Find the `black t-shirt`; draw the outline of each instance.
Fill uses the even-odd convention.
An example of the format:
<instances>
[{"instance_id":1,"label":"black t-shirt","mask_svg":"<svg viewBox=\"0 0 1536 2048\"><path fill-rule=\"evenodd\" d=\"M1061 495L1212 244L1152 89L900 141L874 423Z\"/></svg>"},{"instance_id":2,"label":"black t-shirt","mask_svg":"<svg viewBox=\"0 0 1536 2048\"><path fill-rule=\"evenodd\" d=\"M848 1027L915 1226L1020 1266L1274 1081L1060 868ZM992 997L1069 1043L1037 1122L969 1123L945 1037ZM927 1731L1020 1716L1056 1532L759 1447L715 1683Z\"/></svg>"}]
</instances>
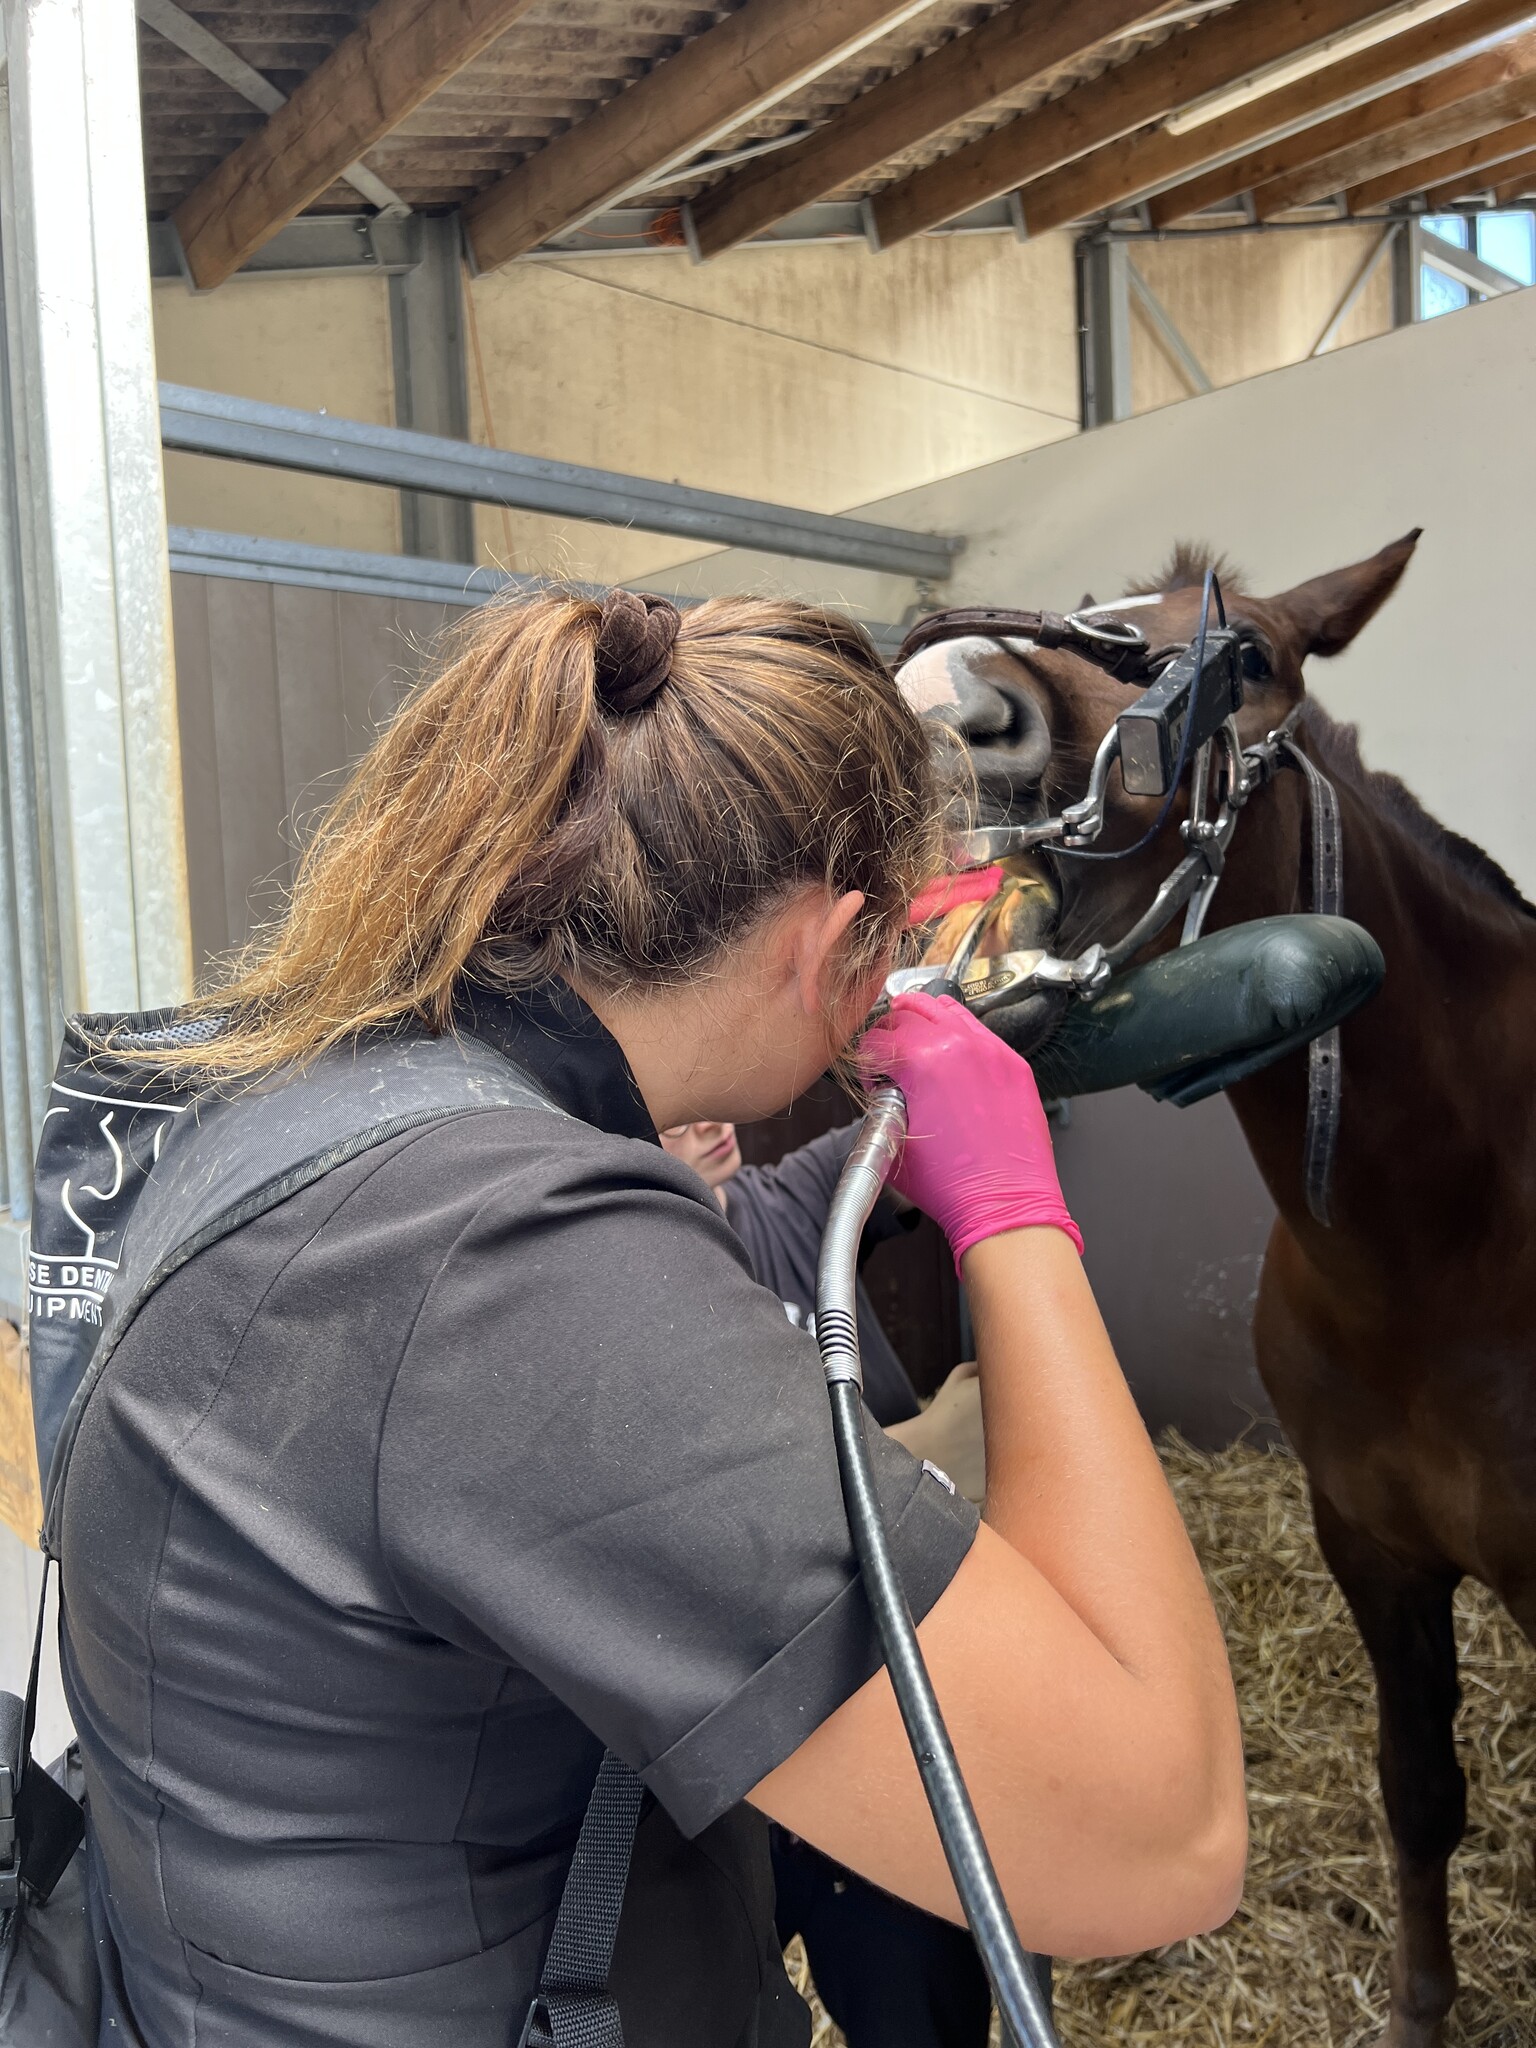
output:
<instances>
[{"instance_id":1,"label":"black t-shirt","mask_svg":"<svg viewBox=\"0 0 1536 2048\"><path fill-rule=\"evenodd\" d=\"M84 1417L65 1501L63 1655L91 1802L97 1883L121 1957L127 2005L152 2048L506 2048L517 2037L602 1746L633 1764L660 1805L624 1916L673 2009L623 2010L630 2047L732 2048L767 2036L720 1984L750 1976L772 1942L754 1829L734 1808L879 1665L879 1653L851 1562L825 1397L813 1339L753 1280L740 1242L690 1171L659 1150L615 1044L570 1003L482 1002L471 1025L540 1079L572 1117L499 1107L394 1137L197 1255L154 1293L124 1337ZM976 1517L887 1438L872 1443L895 1554L920 1617L969 1548ZM719 1872L701 1910L689 1857ZM734 1949L736 1978L710 1967Z\"/></svg>"},{"instance_id":2,"label":"black t-shirt","mask_svg":"<svg viewBox=\"0 0 1536 2048\"><path fill-rule=\"evenodd\" d=\"M852 1124L822 1134L770 1166L744 1166L724 1187L727 1218L748 1248L756 1277L779 1296L793 1322L813 1329L818 1257L833 1194L859 1129ZM877 1421L884 1426L914 1418L921 1410L914 1388L862 1285L855 1296L866 1404ZM907 1228L907 1223L887 1194L880 1199L863 1234L862 1253Z\"/></svg>"}]
</instances>

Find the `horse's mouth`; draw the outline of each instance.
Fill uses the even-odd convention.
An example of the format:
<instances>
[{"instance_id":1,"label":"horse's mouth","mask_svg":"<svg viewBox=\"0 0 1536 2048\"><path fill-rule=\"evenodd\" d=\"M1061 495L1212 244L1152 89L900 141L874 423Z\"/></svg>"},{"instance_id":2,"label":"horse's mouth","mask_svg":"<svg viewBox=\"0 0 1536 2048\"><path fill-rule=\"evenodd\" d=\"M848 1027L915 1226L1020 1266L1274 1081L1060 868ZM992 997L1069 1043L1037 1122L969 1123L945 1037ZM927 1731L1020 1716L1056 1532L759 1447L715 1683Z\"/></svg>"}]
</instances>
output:
<instances>
[{"instance_id":1,"label":"horse's mouth","mask_svg":"<svg viewBox=\"0 0 1536 2048\"><path fill-rule=\"evenodd\" d=\"M1011 961L1051 951L1057 935L1061 916L1060 890L1051 868L1037 855L1023 855L1003 861L1004 883L993 901L963 985L967 997L981 1002L991 991L988 984L1000 975L1006 978ZM1027 989L1017 1000L986 1009L986 1022L1011 1046L1026 1056L1046 1044L1065 1014L1069 998L1063 989ZM945 916L930 940L924 959L935 963L951 961L976 916L974 906L963 906Z\"/></svg>"}]
</instances>

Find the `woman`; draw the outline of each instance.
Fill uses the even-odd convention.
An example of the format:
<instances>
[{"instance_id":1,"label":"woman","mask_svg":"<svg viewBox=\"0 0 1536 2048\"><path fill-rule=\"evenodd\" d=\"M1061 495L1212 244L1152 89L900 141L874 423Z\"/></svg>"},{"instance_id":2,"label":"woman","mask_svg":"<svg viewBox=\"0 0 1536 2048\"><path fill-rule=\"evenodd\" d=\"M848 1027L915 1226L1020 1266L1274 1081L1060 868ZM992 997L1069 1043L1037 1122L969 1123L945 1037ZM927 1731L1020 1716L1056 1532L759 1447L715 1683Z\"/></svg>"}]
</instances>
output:
<instances>
[{"instance_id":1,"label":"woman","mask_svg":"<svg viewBox=\"0 0 1536 2048\"><path fill-rule=\"evenodd\" d=\"M657 1801L638 1842L615 1971L628 2048L803 2042L774 1954L763 1815L911 1902L955 1918L957 1904L854 1578L814 1345L760 1286L708 1192L654 1142L659 1127L774 1113L847 1050L892 960L912 894L941 864L941 806L924 734L862 634L826 613L724 600L688 612L618 594L604 605L554 594L483 611L357 770L307 852L288 913L203 1008L226 1028L184 1057L226 1087L283 1093L284 1074L343 1060L364 1033L472 1033L530 1075L557 1111L502 1107L398 1134L188 1259L138 1310L84 1414L62 1507L63 1653L89 1791L97 1931L110 1964L104 2039L197 2048L493 2048L517 2039L602 1747L633 1764ZM909 1094L913 1130L899 1184L947 1230L973 1304L989 1450L986 1521L884 1437L873 1446L896 1555L994 1856L1027 1942L1058 1954L1138 1949L1214 1924L1234 1906L1244 1850L1240 1748L1221 1642L1193 1557L1092 1307L1028 1069L955 1006L911 999L866 1041ZM166 1150L199 1145L196 1119L181 1118Z\"/></svg>"},{"instance_id":2,"label":"woman","mask_svg":"<svg viewBox=\"0 0 1536 2048\"><path fill-rule=\"evenodd\" d=\"M983 1969L966 1930L906 1904L778 1828L771 1831L778 1934L786 1943L799 1934L822 2002L851 2048L986 2048L992 2000ZM855 1123L825 1132L771 1166L744 1166L734 1125L705 1121L661 1131L663 1149L695 1168L746 1245L756 1276L780 1298L791 1321L803 1325L813 1314L818 1256L833 1193L858 1131ZM974 1364L958 1366L925 1409L860 1283L857 1308L865 1403L874 1419L916 1458L932 1460L974 1501L984 1495L984 1448ZM900 1234L916 1213L887 1189L866 1225L861 1253Z\"/></svg>"}]
</instances>

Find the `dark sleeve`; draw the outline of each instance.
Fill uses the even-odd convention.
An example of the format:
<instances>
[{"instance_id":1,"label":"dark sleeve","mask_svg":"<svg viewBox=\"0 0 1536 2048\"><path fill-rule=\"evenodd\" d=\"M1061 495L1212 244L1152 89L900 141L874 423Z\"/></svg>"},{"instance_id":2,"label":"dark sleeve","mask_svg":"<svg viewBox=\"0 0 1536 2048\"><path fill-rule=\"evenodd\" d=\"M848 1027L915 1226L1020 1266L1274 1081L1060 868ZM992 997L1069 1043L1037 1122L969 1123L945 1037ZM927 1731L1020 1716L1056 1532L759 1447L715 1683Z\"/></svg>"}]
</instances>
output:
<instances>
[{"instance_id":1,"label":"dark sleeve","mask_svg":"<svg viewBox=\"0 0 1536 2048\"><path fill-rule=\"evenodd\" d=\"M819 1248L836 1185L860 1129L856 1121L827 1132L790 1153L773 1166L744 1166L725 1186L727 1216L748 1247L757 1276L787 1300L799 1298L791 1287L778 1285L781 1278L803 1290L805 1273L814 1274ZM883 1194L876 1204L861 1240L861 1257L891 1236L901 1234L916 1221L916 1211L903 1212L889 1194Z\"/></svg>"},{"instance_id":2,"label":"dark sleeve","mask_svg":"<svg viewBox=\"0 0 1536 2048\"><path fill-rule=\"evenodd\" d=\"M813 1317L820 1246L836 1185L859 1129L855 1124L832 1130L792 1152L775 1166L742 1168L725 1186L727 1218L747 1247L755 1277L776 1293L798 1323L809 1326ZM862 1285L856 1296L866 1404L883 1427L912 1418L921 1411L915 1390ZM915 1209L903 1215L889 1195L880 1197L861 1237L860 1264L874 1245L918 1220Z\"/></svg>"},{"instance_id":3,"label":"dark sleeve","mask_svg":"<svg viewBox=\"0 0 1536 2048\"><path fill-rule=\"evenodd\" d=\"M691 1173L652 1149L601 1138L585 1165L567 1149L532 1199L526 1172L484 1203L441 1265L404 1354L380 1446L380 1536L405 1605L425 1628L522 1664L639 1772L686 1833L695 1833L734 1804L879 1667L879 1651L851 1557L818 1354L772 1293L754 1282L741 1246ZM948 1583L975 1536L975 1512L876 1431L870 1436L888 1527L914 1616L921 1618ZM614 1170L615 1150L646 1155Z\"/></svg>"}]
</instances>

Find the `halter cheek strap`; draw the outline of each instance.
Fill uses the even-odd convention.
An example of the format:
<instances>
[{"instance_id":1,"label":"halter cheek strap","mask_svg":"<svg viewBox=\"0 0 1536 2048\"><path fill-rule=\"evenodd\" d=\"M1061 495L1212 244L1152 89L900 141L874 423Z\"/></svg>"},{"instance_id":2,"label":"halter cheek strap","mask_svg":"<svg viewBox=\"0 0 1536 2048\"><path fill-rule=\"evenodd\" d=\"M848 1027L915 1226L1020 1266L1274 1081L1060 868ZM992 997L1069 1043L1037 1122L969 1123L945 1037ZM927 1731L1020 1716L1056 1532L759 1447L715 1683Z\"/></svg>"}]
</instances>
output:
<instances>
[{"instance_id":1,"label":"halter cheek strap","mask_svg":"<svg viewBox=\"0 0 1536 2048\"><path fill-rule=\"evenodd\" d=\"M1342 1063L1339 1025L1335 1025L1310 1042L1308 1049L1308 1096L1303 1158L1305 1197L1310 1214L1323 1228L1331 1228L1331 1183L1341 1115ZM1337 793L1332 783L1301 750L1292 738L1284 742L1284 760L1305 775L1310 795L1312 850L1312 911L1337 917L1343 913L1343 861L1342 830Z\"/></svg>"}]
</instances>

